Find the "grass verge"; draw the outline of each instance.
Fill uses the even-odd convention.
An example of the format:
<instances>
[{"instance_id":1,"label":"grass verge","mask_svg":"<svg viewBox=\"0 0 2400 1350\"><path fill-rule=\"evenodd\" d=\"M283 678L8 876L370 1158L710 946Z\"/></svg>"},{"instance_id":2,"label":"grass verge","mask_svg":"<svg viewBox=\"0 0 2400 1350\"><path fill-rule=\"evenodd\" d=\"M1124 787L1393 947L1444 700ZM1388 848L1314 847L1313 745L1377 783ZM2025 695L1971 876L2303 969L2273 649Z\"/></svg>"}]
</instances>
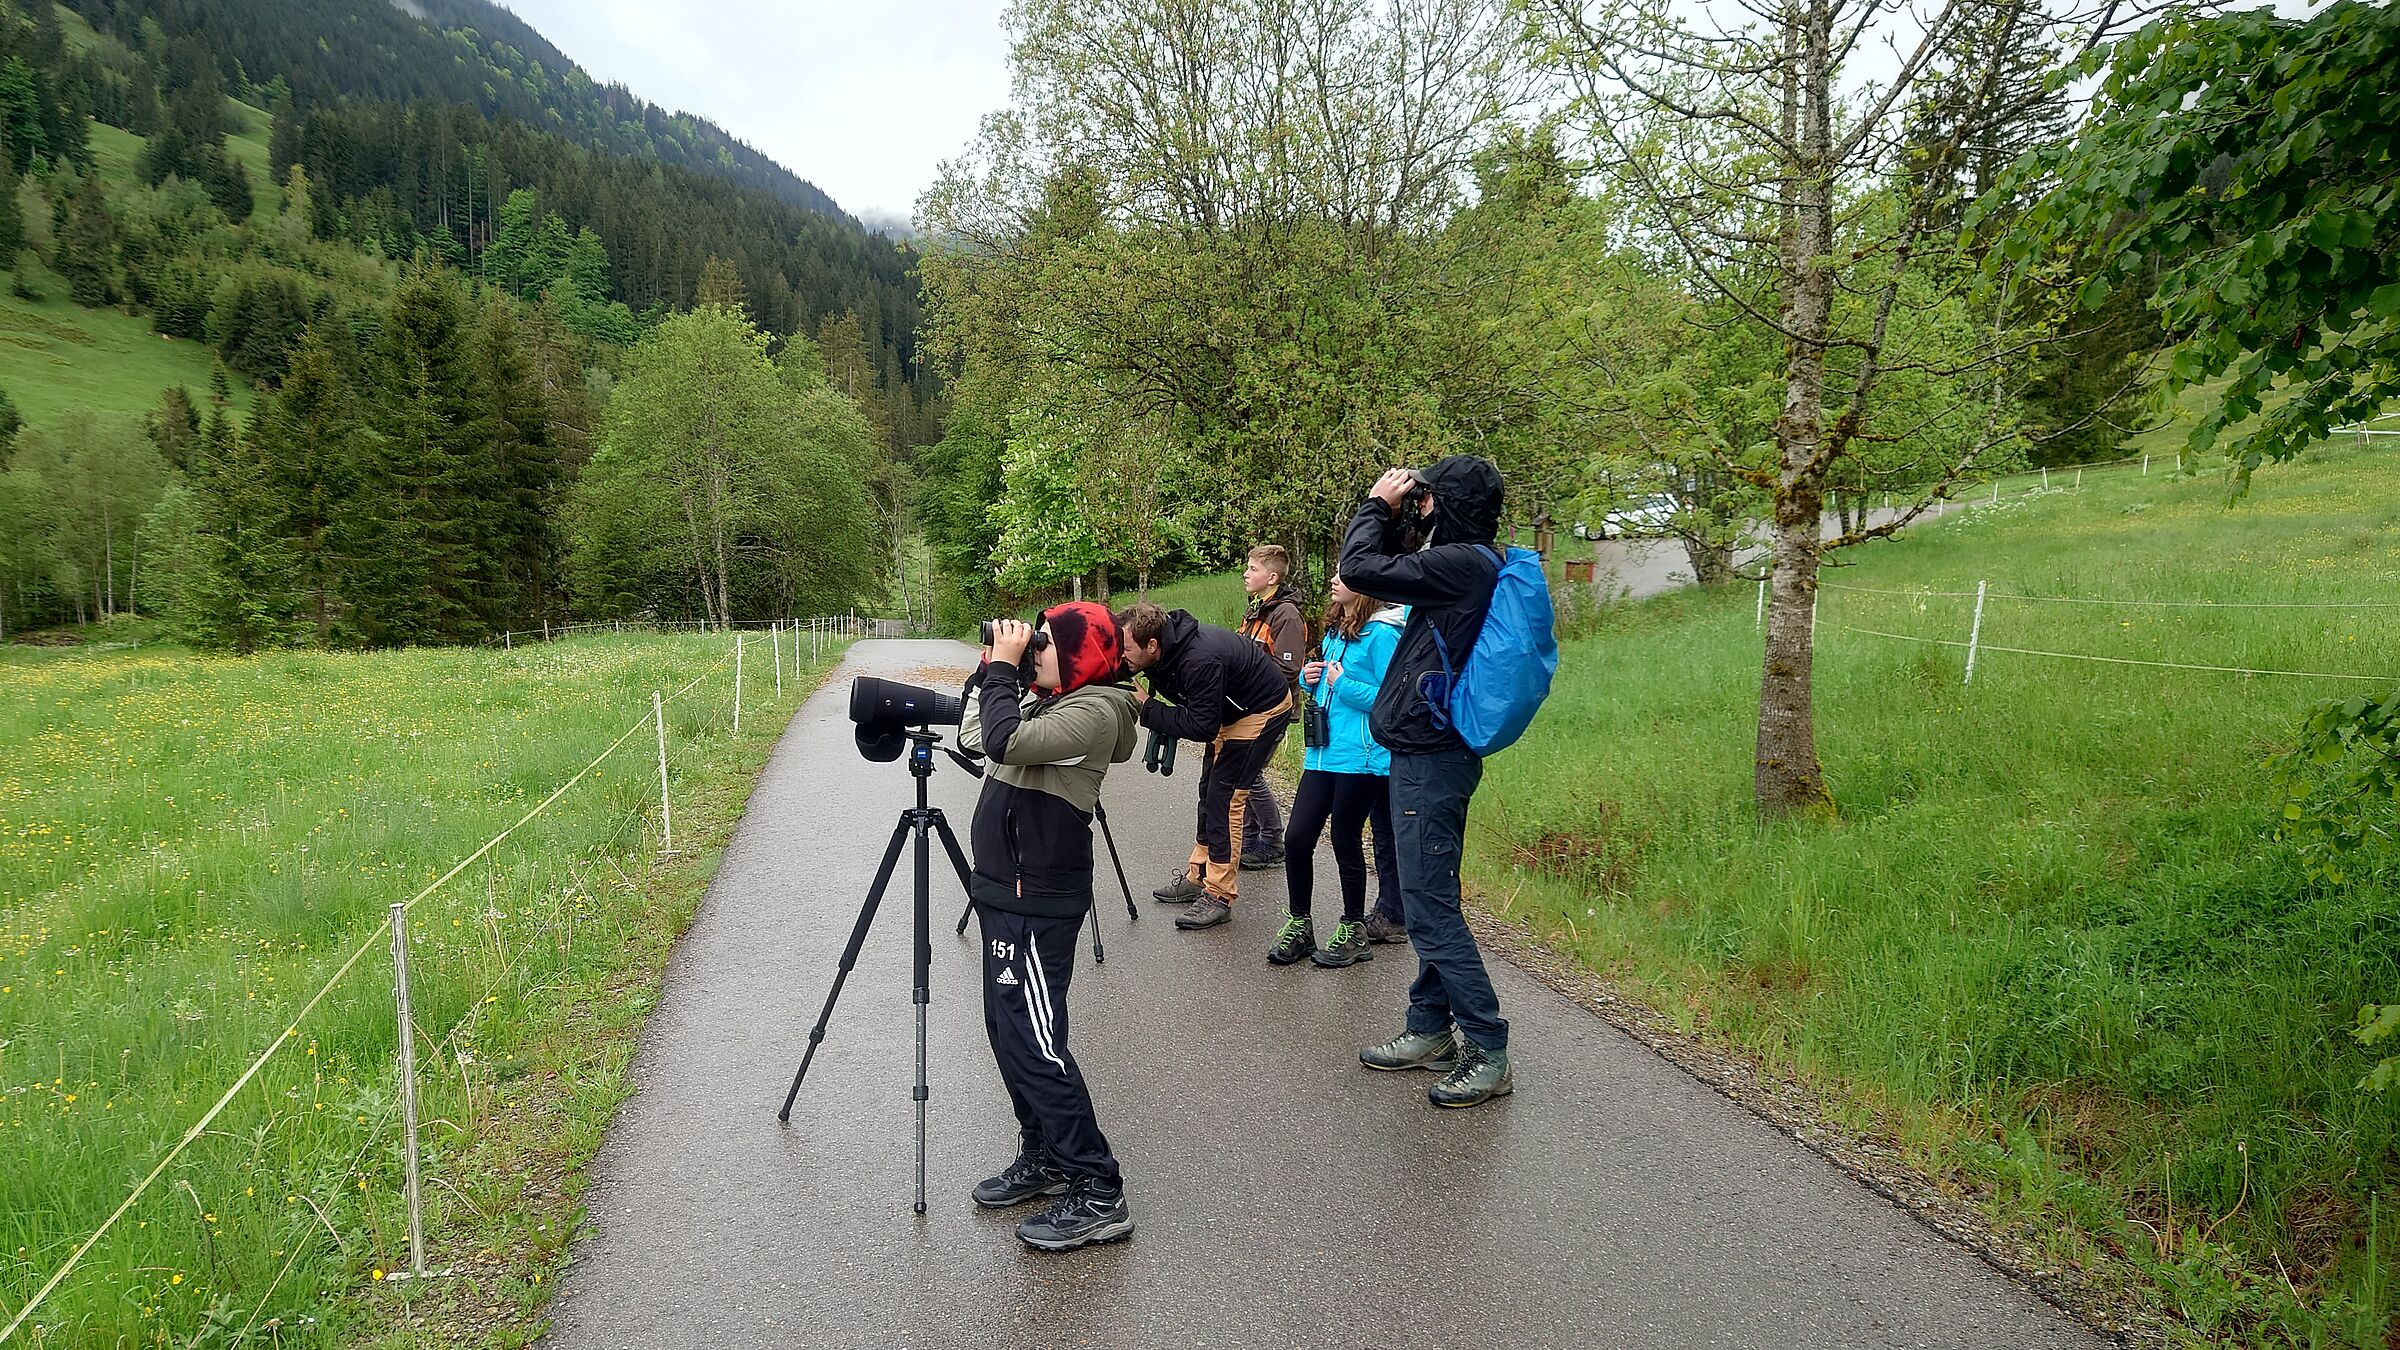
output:
<instances>
[{"instance_id":1,"label":"grass verge","mask_svg":"<svg viewBox=\"0 0 2400 1350\"><path fill-rule=\"evenodd\" d=\"M0 1304L12 1315L355 951L365 954L249 1084L52 1294L23 1333L29 1345L529 1343L573 1225L581 1172L625 1086L623 1071L673 938L688 920L772 740L825 667L800 673L777 702L772 675L749 663L742 736L730 735L731 669L724 637L589 638L520 649L204 659L170 648L93 654L1 650L0 736L15 748L0 785L0 1152ZM431 1258L462 1278L418 1287L378 1279L406 1262L386 912L532 807L629 728L636 733L577 786L409 916ZM656 739L641 718L652 691L693 683L668 711L677 856L658 860Z\"/></svg>"},{"instance_id":2,"label":"grass verge","mask_svg":"<svg viewBox=\"0 0 2400 1350\"><path fill-rule=\"evenodd\" d=\"M2172 1318L2177 1335L2265 1344L2383 1346L2391 1324L2400 1110L2355 1086L2370 1057L2345 1034L2359 1004L2400 995L2400 888L2390 867L2338 888L2311 882L2271 830L2279 799L2258 768L2319 698L2386 691L2400 669L2400 505L2390 451L2342 448L2260 474L2250 495L2230 505L2224 483L2163 473L2091 475L2082 491L2024 492L1863 554L1825 580L1815 672L1819 745L1841 812L1836 825L1759 823L1749 801L1759 650L1749 587L1601 610L1591 635L1565 644L1560 685L1525 743L1493 761L1477 806L1472 873L1487 903L1693 1033L1729 1044L1817 1092L1842 1126L1888 1141L1910 1165L2082 1279L2130 1289ZM2215 608L1990 601L1972 686L1959 648L1901 639L1966 640L1979 580L1995 594L2219 601ZM2073 661L1996 651L2008 647L2136 660L2371 676L2358 684Z\"/></svg>"}]
</instances>

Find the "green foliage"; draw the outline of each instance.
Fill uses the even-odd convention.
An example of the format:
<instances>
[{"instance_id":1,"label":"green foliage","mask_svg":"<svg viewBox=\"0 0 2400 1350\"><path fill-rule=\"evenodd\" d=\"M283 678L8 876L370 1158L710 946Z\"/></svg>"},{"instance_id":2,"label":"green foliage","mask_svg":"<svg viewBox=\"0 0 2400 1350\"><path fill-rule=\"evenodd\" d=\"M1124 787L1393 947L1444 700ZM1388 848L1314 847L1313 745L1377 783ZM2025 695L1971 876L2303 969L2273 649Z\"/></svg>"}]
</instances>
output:
<instances>
[{"instance_id":1,"label":"green foliage","mask_svg":"<svg viewBox=\"0 0 2400 1350\"><path fill-rule=\"evenodd\" d=\"M2312 874L2338 885L2346 880L2345 859L2388 857L2400 841L2400 688L2380 700L2364 697L2325 701L2312 708L2302 723L2294 747L2268 762L2271 775L2290 797L2283 807L2280 834L2297 842Z\"/></svg>"},{"instance_id":2,"label":"green foliage","mask_svg":"<svg viewBox=\"0 0 2400 1350\"><path fill-rule=\"evenodd\" d=\"M2228 376L2221 402L2189 434L2194 452L2220 446L2244 474L2268 461L2288 459L2337 424L2371 418L2400 390L2400 190L2389 170L2400 149L2400 9L2339 0L2305 19L2287 19L2270 7L2225 14L2172 11L2123 41L2093 53L2072 75L2105 71L2089 121L2076 141L2029 156L2005 177L1995 194L2043 193L1997 251L2001 258L2025 261L2053 248L2089 249L2093 262L2080 294L2085 309L2098 309L2123 288L2156 285L2152 305L2179 345L2167 369L2168 392Z\"/></svg>"},{"instance_id":3,"label":"green foliage","mask_svg":"<svg viewBox=\"0 0 2400 1350\"><path fill-rule=\"evenodd\" d=\"M69 283L71 296L77 304L91 307L115 303L119 293L115 224L96 177L87 174L76 178L66 197L60 202L54 267Z\"/></svg>"},{"instance_id":4,"label":"green foliage","mask_svg":"<svg viewBox=\"0 0 2400 1350\"><path fill-rule=\"evenodd\" d=\"M799 385L768 360L765 337L736 311L712 306L667 320L631 351L609 406L603 440L573 491L569 566L581 601L599 616L654 613L719 621L844 608L873 585L877 575L874 521L863 482L875 449L855 406L820 380Z\"/></svg>"}]
</instances>

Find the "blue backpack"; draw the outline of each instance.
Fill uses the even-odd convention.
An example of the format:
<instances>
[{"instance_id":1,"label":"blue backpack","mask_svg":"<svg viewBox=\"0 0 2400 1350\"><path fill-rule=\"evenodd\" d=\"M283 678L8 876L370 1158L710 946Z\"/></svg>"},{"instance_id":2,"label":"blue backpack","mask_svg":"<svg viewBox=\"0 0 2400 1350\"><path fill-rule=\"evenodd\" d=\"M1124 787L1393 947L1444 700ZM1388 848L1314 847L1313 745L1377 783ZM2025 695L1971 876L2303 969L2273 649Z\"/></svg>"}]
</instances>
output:
<instances>
[{"instance_id":1,"label":"blue backpack","mask_svg":"<svg viewBox=\"0 0 2400 1350\"><path fill-rule=\"evenodd\" d=\"M1437 626L1433 631L1443 669L1423 676L1420 691L1427 699L1435 727L1455 730L1477 756L1488 756L1514 743L1527 728L1550 690L1558 659L1550 590L1537 553L1525 548L1493 549L1500 565L1486 620L1463 664L1455 663Z\"/></svg>"}]
</instances>

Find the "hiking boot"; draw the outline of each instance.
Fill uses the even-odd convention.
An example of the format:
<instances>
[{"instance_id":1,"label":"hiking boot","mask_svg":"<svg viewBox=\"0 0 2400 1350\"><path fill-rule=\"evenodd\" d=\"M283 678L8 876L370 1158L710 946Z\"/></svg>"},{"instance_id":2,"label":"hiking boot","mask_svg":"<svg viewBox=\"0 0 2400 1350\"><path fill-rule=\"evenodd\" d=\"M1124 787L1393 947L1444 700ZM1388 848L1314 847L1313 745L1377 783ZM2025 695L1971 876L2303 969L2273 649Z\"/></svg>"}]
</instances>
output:
<instances>
[{"instance_id":1,"label":"hiking boot","mask_svg":"<svg viewBox=\"0 0 2400 1350\"><path fill-rule=\"evenodd\" d=\"M973 1188L972 1197L979 1206L990 1208L1007 1208L1040 1196L1065 1194L1070 1188L1069 1178L1046 1158L1022 1151L1002 1172L979 1183Z\"/></svg>"},{"instance_id":2,"label":"hiking boot","mask_svg":"<svg viewBox=\"0 0 2400 1350\"><path fill-rule=\"evenodd\" d=\"M1245 871L1257 871L1268 870L1282 866L1286 856L1284 848L1279 845L1258 850L1242 852L1238 866Z\"/></svg>"},{"instance_id":3,"label":"hiking boot","mask_svg":"<svg viewBox=\"0 0 2400 1350\"><path fill-rule=\"evenodd\" d=\"M1154 900L1162 903L1185 904L1198 900L1204 893L1203 888L1186 873L1179 873L1168 883L1152 891Z\"/></svg>"},{"instance_id":4,"label":"hiking boot","mask_svg":"<svg viewBox=\"0 0 2400 1350\"><path fill-rule=\"evenodd\" d=\"M1331 942L1310 954L1314 963L1322 967L1338 968L1373 959L1373 955L1368 942L1365 923L1357 921L1343 921L1337 925Z\"/></svg>"},{"instance_id":5,"label":"hiking boot","mask_svg":"<svg viewBox=\"0 0 2400 1350\"><path fill-rule=\"evenodd\" d=\"M1291 965L1316 952L1312 920L1303 916L1288 916L1281 927L1275 942L1267 957L1270 963L1281 966Z\"/></svg>"},{"instance_id":6,"label":"hiking boot","mask_svg":"<svg viewBox=\"0 0 2400 1350\"><path fill-rule=\"evenodd\" d=\"M1429 1100L1436 1106L1460 1108L1471 1107L1513 1091L1511 1063L1506 1049L1488 1050L1460 1036L1458 1060L1452 1070L1428 1091Z\"/></svg>"},{"instance_id":7,"label":"hiking boot","mask_svg":"<svg viewBox=\"0 0 2400 1350\"><path fill-rule=\"evenodd\" d=\"M1048 1251L1062 1251L1123 1238L1133 1230L1133 1222L1121 1185L1104 1188L1102 1183L1086 1180L1075 1183L1065 1196L1044 1213L1021 1222L1017 1227L1018 1238L1029 1246Z\"/></svg>"},{"instance_id":8,"label":"hiking boot","mask_svg":"<svg viewBox=\"0 0 2400 1350\"><path fill-rule=\"evenodd\" d=\"M1369 942L1379 944L1405 943L1408 939L1407 931L1404 923L1377 910L1370 913L1365 922L1365 936Z\"/></svg>"},{"instance_id":9,"label":"hiking boot","mask_svg":"<svg viewBox=\"0 0 2400 1350\"><path fill-rule=\"evenodd\" d=\"M1228 901L1213 895L1203 894L1183 913L1174 920L1177 929L1194 930L1217 926L1230 921L1231 909Z\"/></svg>"},{"instance_id":10,"label":"hiking boot","mask_svg":"<svg viewBox=\"0 0 2400 1350\"><path fill-rule=\"evenodd\" d=\"M1361 1063L1373 1069L1389 1071L1424 1069L1447 1073L1454 1069L1458 1053L1459 1039L1452 1027L1437 1033L1404 1032L1389 1042L1360 1051Z\"/></svg>"}]
</instances>

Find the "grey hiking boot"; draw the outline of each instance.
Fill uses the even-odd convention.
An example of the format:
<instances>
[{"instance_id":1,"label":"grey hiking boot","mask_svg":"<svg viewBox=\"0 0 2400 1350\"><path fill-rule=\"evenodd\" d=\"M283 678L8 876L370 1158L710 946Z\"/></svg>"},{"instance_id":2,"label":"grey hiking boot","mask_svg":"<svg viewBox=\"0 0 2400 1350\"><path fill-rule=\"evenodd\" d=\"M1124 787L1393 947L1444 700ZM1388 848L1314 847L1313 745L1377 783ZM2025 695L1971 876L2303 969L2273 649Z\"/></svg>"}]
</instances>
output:
<instances>
[{"instance_id":1,"label":"grey hiking boot","mask_svg":"<svg viewBox=\"0 0 2400 1350\"><path fill-rule=\"evenodd\" d=\"M1379 944L1405 943L1408 939L1405 923L1389 917L1379 910L1370 912L1365 922L1365 936L1369 942Z\"/></svg>"},{"instance_id":2,"label":"grey hiking boot","mask_svg":"<svg viewBox=\"0 0 2400 1350\"><path fill-rule=\"evenodd\" d=\"M1373 955L1367 939L1365 923L1345 920L1337 925L1331 942L1313 952L1310 957L1319 967L1338 968L1373 959Z\"/></svg>"},{"instance_id":3,"label":"grey hiking boot","mask_svg":"<svg viewBox=\"0 0 2400 1350\"><path fill-rule=\"evenodd\" d=\"M1312 920L1302 916L1287 916L1280 929L1274 945L1267 956L1268 962L1281 966L1294 964L1316 952Z\"/></svg>"},{"instance_id":4,"label":"grey hiking boot","mask_svg":"<svg viewBox=\"0 0 2400 1350\"><path fill-rule=\"evenodd\" d=\"M1190 905L1189 909L1175 918L1175 925L1178 929L1193 930L1217 926L1229 922L1231 915L1230 904L1222 898L1204 893Z\"/></svg>"},{"instance_id":5,"label":"grey hiking boot","mask_svg":"<svg viewBox=\"0 0 2400 1350\"><path fill-rule=\"evenodd\" d=\"M1068 1193L1047 1211L1017 1225L1018 1238L1029 1246L1048 1251L1064 1251L1088 1245L1113 1241L1129 1235L1134 1226L1121 1184L1103 1189L1101 1183L1087 1180L1076 1183Z\"/></svg>"},{"instance_id":6,"label":"grey hiking boot","mask_svg":"<svg viewBox=\"0 0 2400 1350\"><path fill-rule=\"evenodd\" d=\"M1406 1032L1383 1044L1362 1050L1359 1058L1369 1068L1388 1071L1424 1069L1447 1073L1455 1067L1459 1040L1452 1027L1437 1033Z\"/></svg>"},{"instance_id":7,"label":"grey hiking boot","mask_svg":"<svg viewBox=\"0 0 2400 1350\"><path fill-rule=\"evenodd\" d=\"M1506 1049L1488 1050L1460 1036L1458 1061L1449 1073L1428 1091L1429 1100L1436 1106L1459 1108L1475 1106L1513 1091L1511 1063Z\"/></svg>"},{"instance_id":8,"label":"grey hiking boot","mask_svg":"<svg viewBox=\"0 0 2400 1350\"><path fill-rule=\"evenodd\" d=\"M1283 866L1286 856L1285 849L1279 844L1241 853L1239 860L1239 869L1245 871L1258 871L1269 870Z\"/></svg>"},{"instance_id":9,"label":"grey hiking boot","mask_svg":"<svg viewBox=\"0 0 2400 1350\"><path fill-rule=\"evenodd\" d=\"M1022 1151L1002 1172L977 1184L971 1193L975 1203L986 1208L1007 1208L1040 1196L1065 1194L1070 1188L1069 1178L1045 1158Z\"/></svg>"},{"instance_id":10,"label":"grey hiking boot","mask_svg":"<svg viewBox=\"0 0 2400 1350\"><path fill-rule=\"evenodd\" d=\"M1162 903L1183 904L1194 902L1204 894L1203 888L1186 873L1178 873L1175 878L1165 885L1157 888L1152 892L1154 899Z\"/></svg>"}]
</instances>

